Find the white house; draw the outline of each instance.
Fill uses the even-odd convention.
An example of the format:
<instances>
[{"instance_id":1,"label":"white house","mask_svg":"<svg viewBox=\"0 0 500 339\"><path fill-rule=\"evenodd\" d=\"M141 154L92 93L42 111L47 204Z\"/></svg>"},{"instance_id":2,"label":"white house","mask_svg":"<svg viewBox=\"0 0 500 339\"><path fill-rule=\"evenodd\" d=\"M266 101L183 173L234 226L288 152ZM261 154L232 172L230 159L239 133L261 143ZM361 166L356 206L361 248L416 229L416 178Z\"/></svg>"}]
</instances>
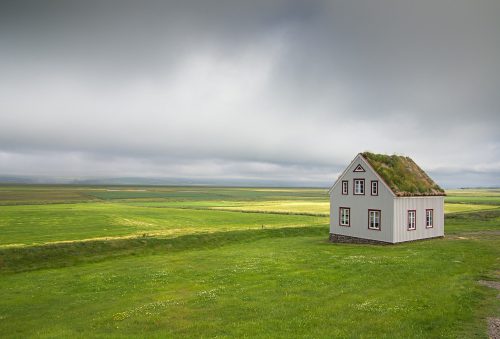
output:
<instances>
[{"instance_id":1,"label":"white house","mask_svg":"<svg viewBox=\"0 0 500 339\"><path fill-rule=\"evenodd\" d=\"M330 241L335 242L368 243L396 243L444 236L444 190L437 185L412 159L403 156L376 154L365 152L357 155L329 190L330 198Z\"/></svg>"}]
</instances>

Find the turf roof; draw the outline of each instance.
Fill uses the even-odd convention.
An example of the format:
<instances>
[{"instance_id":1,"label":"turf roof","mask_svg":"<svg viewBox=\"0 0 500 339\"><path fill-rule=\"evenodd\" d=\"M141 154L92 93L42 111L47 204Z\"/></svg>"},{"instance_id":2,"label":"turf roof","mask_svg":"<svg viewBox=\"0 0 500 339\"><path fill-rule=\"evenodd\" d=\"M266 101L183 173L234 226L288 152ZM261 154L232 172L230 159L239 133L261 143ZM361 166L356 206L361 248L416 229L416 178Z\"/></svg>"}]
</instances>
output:
<instances>
[{"instance_id":1,"label":"turf roof","mask_svg":"<svg viewBox=\"0 0 500 339\"><path fill-rule=\"evenodd\" d=\"M363 157L380 176L397 196L441 196L445 195L444 190L439 186L409 157L394 155L376 154L368 152L360 153Z\"/></svg>"}]
</instances>

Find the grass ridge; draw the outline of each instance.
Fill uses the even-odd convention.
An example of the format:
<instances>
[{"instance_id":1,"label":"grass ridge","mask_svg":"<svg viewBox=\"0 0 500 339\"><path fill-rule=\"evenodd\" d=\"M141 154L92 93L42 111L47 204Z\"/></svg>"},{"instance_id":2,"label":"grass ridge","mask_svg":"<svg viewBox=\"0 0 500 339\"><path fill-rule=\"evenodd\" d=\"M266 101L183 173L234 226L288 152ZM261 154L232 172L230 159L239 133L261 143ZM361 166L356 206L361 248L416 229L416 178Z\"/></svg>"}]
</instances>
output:
<instances>
[{"instance_id":1,"label":"grass ridge","mask_svg":"<svg viewBox=\"0 0 500 339\"><path fill-rule=\"evenodd\" d=\"M164 237L146 236L130 237L114 239L102 239L52 243L40 245L17 247L9 247L0 249L0 273L12 273L30 271L41 269L62 267L76 265L83 263L102 261L114 258L132 255L145 255L168 251L173 252L188 250L215 248L233 244L251 242L266 238L308 236L324 235L328 239L328 232L327 225L319 226L286 227L243 230L203 233L191 234L168 238Z\"/></svg>"}]
</instances>

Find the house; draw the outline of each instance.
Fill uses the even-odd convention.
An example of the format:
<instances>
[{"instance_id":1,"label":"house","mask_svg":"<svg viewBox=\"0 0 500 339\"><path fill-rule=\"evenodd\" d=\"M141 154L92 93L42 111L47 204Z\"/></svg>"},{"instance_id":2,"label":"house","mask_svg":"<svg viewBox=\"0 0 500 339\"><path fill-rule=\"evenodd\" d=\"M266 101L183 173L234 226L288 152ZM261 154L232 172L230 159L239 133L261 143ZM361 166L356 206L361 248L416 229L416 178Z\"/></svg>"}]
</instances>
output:
<instances>
[{"instance_id":1,"label":"house","mask_svg":"<svg viewBox=\"0 0 500 339\"><path fill-rule=\"evenodd\" d=\"M365 152L357 155L329 190L330 198L330 241L335 242L366 243L396 243L444 236L444 200L445 192L411 159L405 156L376 154Z\"/></svg>"}]
</instances>

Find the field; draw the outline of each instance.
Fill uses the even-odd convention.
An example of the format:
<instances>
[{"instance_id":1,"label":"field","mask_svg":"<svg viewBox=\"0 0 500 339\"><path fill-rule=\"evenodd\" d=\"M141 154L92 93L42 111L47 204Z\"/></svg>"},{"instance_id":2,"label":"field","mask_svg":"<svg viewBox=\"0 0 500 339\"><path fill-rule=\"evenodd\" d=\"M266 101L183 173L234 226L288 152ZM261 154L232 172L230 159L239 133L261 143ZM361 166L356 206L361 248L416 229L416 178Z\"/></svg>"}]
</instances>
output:
<instances>
[{"instance_id":1,"label":"field","mask_svg":"<svg viewBox=\"0 0 500 339\"><path fill-rule=\"evenodd\" d=\"M5 186L0 186L0 330L2 337L345 337L430 338L487 337L487 318L500 316L500 299L496 298L498 291L481 285L480 280L500 280L500 190L457 190L447 192L445 238L390 246L332 244L327 242L329 215L327 191L321 189L187 187L51 186Z\"/></svg>"}]
</instances>

